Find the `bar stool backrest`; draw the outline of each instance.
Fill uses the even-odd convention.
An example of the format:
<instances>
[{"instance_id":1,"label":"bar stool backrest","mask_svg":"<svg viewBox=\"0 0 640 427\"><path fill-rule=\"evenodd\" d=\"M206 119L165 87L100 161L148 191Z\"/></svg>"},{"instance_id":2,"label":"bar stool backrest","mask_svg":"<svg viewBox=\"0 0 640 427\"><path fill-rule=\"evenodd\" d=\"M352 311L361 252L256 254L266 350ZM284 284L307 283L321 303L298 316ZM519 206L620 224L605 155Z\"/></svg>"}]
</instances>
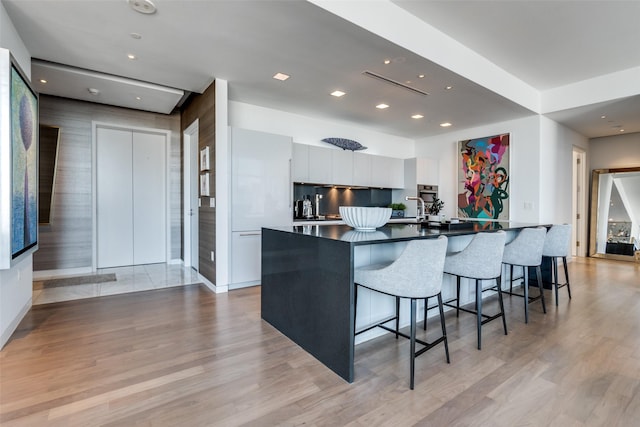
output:
<instances>
[{"instance_id":1,"label":"bar stool backrest","mask_svg":"<svg viewBox=\"0 0 640 427\"><path fill-rule=\"evenodd\" d=\"M460 252L447 256L445 263L445 272L463 277L479 279L493 279L500 276L506 236L505 232L501 230L496 232L483 232L477 233L467 247Z\"/></svg>"},{"instance_id":2,"label":"bar stool backrest","mask_svg":"<svg viewBox=\"0 0 640 427\"><path fill-rule=\"evenodd\" d=\"M569 255L572 228L570 224L556 224L551 227L547 233L543 250L543 256L552 257L565 257Z\"/></svg>"},{"instance_id":3,"label":"bar stool backrest","mask_svg":"<svg viewBox=\"0 0 640 427\"><path fill-rule=\"evenodd\" d=\"M356 282L388 294L409 298L424 298L436 295L441 292L444 262L448 240L444 235L434 239L421 239L409 241L403 252L393 263L382 269L371 271L364 269L356 271Z\"/></svg>"},{"instance_id":4,"label":"bar stool backrest","mask_svg":"<svg viewBox=\"0 0 640 427\"><path fill-rule=\"evenodd\" d=\"M535 228L525 228L520 231L516 238L506 245L504 251L503 262L507 264L522 266L541 266L543 249L547 232L545 227L537 227Z\"/></svg>"}]
</instances>

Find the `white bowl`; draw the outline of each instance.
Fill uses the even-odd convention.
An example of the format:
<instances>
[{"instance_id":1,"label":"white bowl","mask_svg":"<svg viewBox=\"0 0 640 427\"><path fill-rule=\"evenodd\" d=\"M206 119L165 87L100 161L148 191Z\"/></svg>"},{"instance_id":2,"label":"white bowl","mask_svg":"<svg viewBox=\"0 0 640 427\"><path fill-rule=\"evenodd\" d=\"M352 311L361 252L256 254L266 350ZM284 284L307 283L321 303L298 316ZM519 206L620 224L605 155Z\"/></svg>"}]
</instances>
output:
<instances>
[{"instance_id":1,"label":"white bowl","mask_svg":"<svg viewBox=\"0 0 640 427\"><path fill-rule=\"evenodd\" d=\"M374 230L378 227L382 226L388 222L391 216L392 208L363 207L350 206L340 206L339 209L340 214L344 222L359 231Z\"/></svg>"}]
</instances>

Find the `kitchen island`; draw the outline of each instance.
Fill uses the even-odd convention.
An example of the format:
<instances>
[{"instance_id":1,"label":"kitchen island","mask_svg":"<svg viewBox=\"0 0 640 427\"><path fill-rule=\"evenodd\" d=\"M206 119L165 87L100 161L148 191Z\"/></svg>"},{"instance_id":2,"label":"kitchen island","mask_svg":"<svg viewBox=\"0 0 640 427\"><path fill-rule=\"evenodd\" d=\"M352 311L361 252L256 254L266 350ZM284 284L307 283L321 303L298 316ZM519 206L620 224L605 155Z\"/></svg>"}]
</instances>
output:
<instances>
[{"instance_id":1,"label":"kitchen island","mask_svg":"<svg viewBox=\"0 0 640 427\"><path fill-rule=\"evenodd\" d=\"M471 228L452 230L434 228L423 228L416 224L389 224L374 231L366 232L357 231L345 225L312 225L262 229L262 269L261 302L262 318L272 325L348 382L353 382L354 368L355 325L366 326L389 316L394 306L391 298L358 291L358 319L354 319L354 267L396 259L410 240L435 238L443 234L449 238L448 253L462 250L477 232L504 230L508 232L507 240L512 239L520 229L538 225L507 222L475 222ZM461 295L461 304L475 300L474 287L464 283ZM447 293L452 294L446 279L443 288L443 298L447 299ZM404 307L401 311L401 317L407 318Z\"/></svg>"}]
</instances>

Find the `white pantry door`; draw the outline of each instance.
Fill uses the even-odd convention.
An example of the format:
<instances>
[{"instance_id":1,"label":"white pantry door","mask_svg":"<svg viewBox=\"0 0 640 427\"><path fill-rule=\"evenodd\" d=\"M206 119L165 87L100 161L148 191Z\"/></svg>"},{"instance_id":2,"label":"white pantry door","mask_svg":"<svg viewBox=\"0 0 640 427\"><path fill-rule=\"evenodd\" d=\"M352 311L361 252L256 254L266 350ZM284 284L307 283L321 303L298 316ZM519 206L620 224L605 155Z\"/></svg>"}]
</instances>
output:
<instances>
[{"instance_id":1,"label":"white pantry door","mask_svg":"<svg viewBox=\"0 0 640 427\"><path fill-rule=\"evenodd\" d=\"M153 263L166 262L166 138L164 134L147 133L122 129L98 127L96 146L96 176L97 268Z\"/></svg>"}]
</instances>

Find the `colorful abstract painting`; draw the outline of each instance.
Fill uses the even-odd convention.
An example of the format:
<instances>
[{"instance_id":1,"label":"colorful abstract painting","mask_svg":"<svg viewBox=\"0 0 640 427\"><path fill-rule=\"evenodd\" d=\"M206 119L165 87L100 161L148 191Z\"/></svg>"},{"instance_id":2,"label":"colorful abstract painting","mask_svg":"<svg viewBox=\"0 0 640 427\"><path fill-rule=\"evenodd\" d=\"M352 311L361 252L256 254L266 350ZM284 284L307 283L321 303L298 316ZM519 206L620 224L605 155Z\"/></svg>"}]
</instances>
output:
<instances>
[{"instance_id":1,"label":"colorful abstract painting","mask_svg":"<svg viewBox=\"0 0 640 427\"><path fill-rule=\"evenodd\" d=\"M12 258L16 257L28 249L36 245L38 229L37 190L37 150L38 122L37 97L31 90L16 69L12 67L11 72L11 112L12 178L11 229L12 238L11 243Z\"/></svg>"},{"instance_id":2,"label":"colorful abstract painting","mask_svg":"<svg viewBox=\"0 0 640 427\"><path fill-rule=\"evenodd\" d=\"M459 155L458 186L458 216L462 218L497 219L509 220L509 154L510 134L503 134L488 137L459 141L458 148Z\"/></svg>"}]
</instances>

